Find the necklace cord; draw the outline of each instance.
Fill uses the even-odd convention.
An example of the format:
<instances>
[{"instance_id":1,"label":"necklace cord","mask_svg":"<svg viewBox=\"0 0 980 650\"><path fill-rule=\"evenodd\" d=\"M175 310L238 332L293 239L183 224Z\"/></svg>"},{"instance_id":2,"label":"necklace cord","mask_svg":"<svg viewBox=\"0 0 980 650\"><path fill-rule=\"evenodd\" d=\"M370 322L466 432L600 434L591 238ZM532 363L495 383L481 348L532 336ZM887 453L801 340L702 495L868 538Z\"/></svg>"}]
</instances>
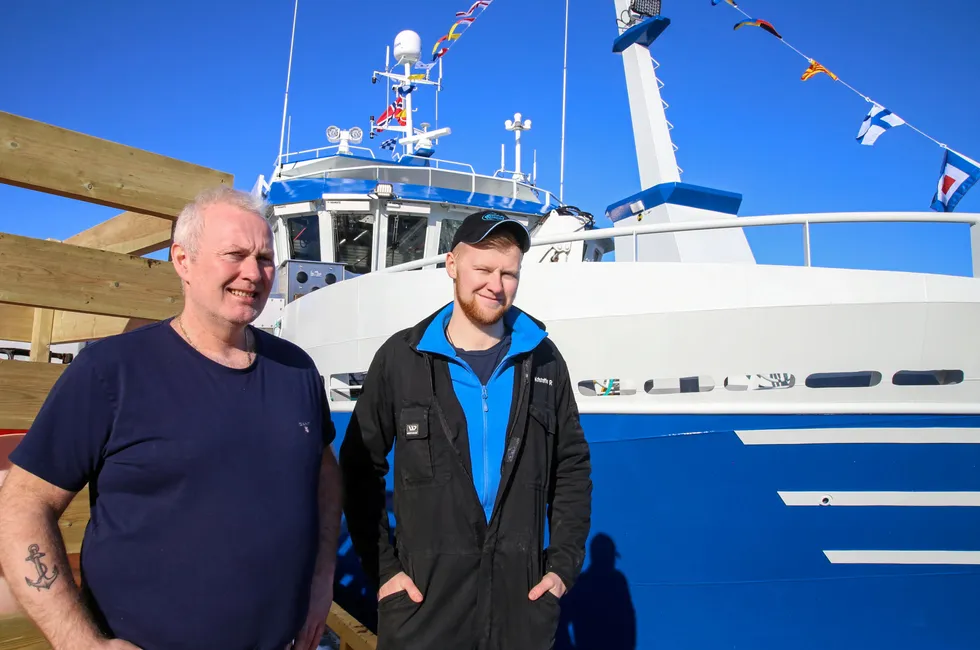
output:
<instances>
[{"instance_id":1,"label":"necklace cord","mask_svg":"<svg viewBox=\"0 0 980 650\"><path fill-rule=\"evenodd\" d=\"M245 340L246 348L245 350L247 362L246 368L250 367L254 361L254 338L250 337L249 327L246 325L245 332ZM181 315L176 318L177 323L183 336L191 347L205 356L208 356L195 345L184 328Z\"/></svg>"}]
</instances>

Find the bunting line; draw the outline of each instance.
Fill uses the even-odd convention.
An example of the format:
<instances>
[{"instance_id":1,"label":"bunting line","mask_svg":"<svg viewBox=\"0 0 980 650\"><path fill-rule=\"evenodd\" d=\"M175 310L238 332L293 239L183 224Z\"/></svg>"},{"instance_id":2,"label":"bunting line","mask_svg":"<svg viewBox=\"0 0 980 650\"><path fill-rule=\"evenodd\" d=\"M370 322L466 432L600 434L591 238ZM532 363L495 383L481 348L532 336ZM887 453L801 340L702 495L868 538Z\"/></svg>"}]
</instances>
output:
<instances>
[{"instance_id":1,"label":"bunting line","mask_svg":"<svg viewBox=\"0 0 980 650\"><path fill-rule=\"evenodd\" d=\"M733 29L737 31L744 27L754 26L766 31L807 61L809 65L800 78L804 82L819 74L825 74L833 81L840 84L872 105L861 125L856 140L863 145L873 146L878 137L891 128L905 126L934 143L945 151L936 191L930 207L938 211L951 212L970 188L980 182L980 164L966 156L951 149L945 144L906 121L843 80L835 73L788 42L771 22L753 17L741 7L736 0L710 0L713 7L723 2L729 5L747 19L736 23Z\"/></svg>"},{"instance_id":2,"label":"bunting line","mask_svg":"<svg viewBox=\"0 0 980 650\"><path fill-rule=\"evenodd\" d=\"M736 25L736 30L741 26L752 25L759 26L768 31L765 26L772 27L770 33L777 37L781 42L812 65L816 63L813 59L791 44L769 23L755 18L738 5L736 0L712 0L712 5L715 6L723 2L748 19ZM838 78L833 79L869 103L881 106L882 105L844 81L837 75L832 75ZM935 143L944 149L948 148L947 145L934 138L906 121L904 125Z\"/></svg>"},{"instance_id":3,"label":"bunting line","mask_svg":"<svg viewBox=\"0 0 980 650\"><path fill-rule=\"evenodd\" d=\"M448 32L434 42L431 54L431 60L427 63L417 61L414 68L427 71L437 64L438 60L446 54L454 43L458 40L487 9L494 0L475 0L467 11L456 11L455 19Z\"/></svg>"}]
</instances>

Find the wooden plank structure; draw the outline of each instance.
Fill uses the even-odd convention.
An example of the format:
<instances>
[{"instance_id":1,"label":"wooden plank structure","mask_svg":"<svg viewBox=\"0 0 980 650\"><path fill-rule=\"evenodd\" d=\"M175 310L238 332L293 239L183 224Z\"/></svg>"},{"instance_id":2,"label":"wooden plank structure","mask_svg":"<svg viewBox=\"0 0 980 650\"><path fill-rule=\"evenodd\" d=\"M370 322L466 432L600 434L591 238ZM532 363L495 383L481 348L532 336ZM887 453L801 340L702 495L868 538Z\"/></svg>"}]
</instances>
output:
<instances>
[{"instance_id":1,"label":"wooden plank structure","mask_svg":"<svg viewBox=\"0 0 980 650\"><path fill-rule=\"evenodd\" d=\"M30 361L0 359L0 432L27 430L65 365L50 362L50 344L96 340L178 314L182 305L179 281L171 265L139 256L170 246L174 221L184 205L205 188L221 184L232 186L233 177L229 174L6 113L0 111L0 182L123 209L123 213L60 242L40 240L0 232L0 339L30 343ZM76 496L58 521L76 580L78 576L78 557L89 516L89 497L87 487ZM0 612L0 650L51 648L30 619L16 612ZM335 603L325 622L340 639L342 650L375 650L375 636Z\"/></svg>"}]
</instances>

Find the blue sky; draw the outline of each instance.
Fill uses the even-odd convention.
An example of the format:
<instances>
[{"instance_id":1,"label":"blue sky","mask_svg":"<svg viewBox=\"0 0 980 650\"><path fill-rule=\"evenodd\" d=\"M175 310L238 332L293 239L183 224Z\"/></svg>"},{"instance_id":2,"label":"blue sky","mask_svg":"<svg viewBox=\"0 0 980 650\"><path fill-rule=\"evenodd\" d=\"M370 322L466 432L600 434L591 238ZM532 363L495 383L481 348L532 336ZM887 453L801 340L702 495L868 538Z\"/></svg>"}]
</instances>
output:
<instances>
[{"instance_id":1,"label":"blue sky","mask_svg":"<svg viewBox=\"0 0 980 650\"><path fill-rule=\"evenodd\" d=\"M103 0L97 3L37 0L31 3L4 3L0 61L0 106L2 110L234 173L236 186L249 190L259 173L268 175L277 154L293 0L175 0L156 4ZM684 181L743 193L741 216L783 213L880 210L927 211L936 186L943 150L906 128L889 131L872 147L860 147L854 139L869 104L823 75L801 83L805 61L761 29L731 29L742 17L727 5L712 7L709 0L663 0L672 24L654 46ZM773 23L787 40L925 132L974 159L980 159L979 90L970 75L980 8L973 0L946 0L935 5L901 0L743 0L742 8ZM472 163L480 173L491 173L499 166L500 143L507 143L508 167L513 163L513 137L502 125L517 110L534 121L524 138L525 166L537 149L539 185L558 192L564 0L496 0L444 57L445 89L440 96L440 126L452 126L453 135L441 141L438 157ZM327 125L367 127L368 117L384 110L384 86L370 84L371 71L383 67L385 47L401 29L416 29L427 51L471 0L352 3L300 0L290 94L293 150L325 146ZM622 63L610 46L616 33L614 0L571 0L566 139L565 200L599 216L609 204L640 190ZM812 229L813 264L971 275L972 265L966 225L823 225ZM0 185L0 231L59 240L110 217L119 211ZM750 231L748 237L759 262L778 264L803 263L799 226ZM957 212L980 212L980 187L962 200ZM433 122L431 95L424 95L418 119Z\"/></svg>"}]
</instances>

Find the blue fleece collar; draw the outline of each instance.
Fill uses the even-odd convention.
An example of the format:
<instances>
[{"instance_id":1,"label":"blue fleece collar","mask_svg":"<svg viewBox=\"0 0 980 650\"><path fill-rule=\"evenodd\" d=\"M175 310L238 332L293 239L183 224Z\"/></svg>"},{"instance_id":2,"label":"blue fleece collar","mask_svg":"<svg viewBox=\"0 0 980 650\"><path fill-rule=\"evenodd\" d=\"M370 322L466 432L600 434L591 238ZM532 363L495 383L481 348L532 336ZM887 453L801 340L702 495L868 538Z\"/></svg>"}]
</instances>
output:
<instances>
[{"instance_id":1,"label":"blue fleece collar","mask_svg":"<svg viewBox=\"0 0 980 650\"><path fill-rule=\"evenodd\" d=\"M529 352L539 345L542 340L547 336L547 332L531 319L528 315L517 309L511 307L504 316L504 324L511 334L511 340L510 347L505 360L509 360L513 356ZM453 312L454 302L450 303L438 312L426 329L417 347L421 351L441 355L453 360L458 360L455 350L446 337L445 332Z\"/></svg>"}]
</instances>

